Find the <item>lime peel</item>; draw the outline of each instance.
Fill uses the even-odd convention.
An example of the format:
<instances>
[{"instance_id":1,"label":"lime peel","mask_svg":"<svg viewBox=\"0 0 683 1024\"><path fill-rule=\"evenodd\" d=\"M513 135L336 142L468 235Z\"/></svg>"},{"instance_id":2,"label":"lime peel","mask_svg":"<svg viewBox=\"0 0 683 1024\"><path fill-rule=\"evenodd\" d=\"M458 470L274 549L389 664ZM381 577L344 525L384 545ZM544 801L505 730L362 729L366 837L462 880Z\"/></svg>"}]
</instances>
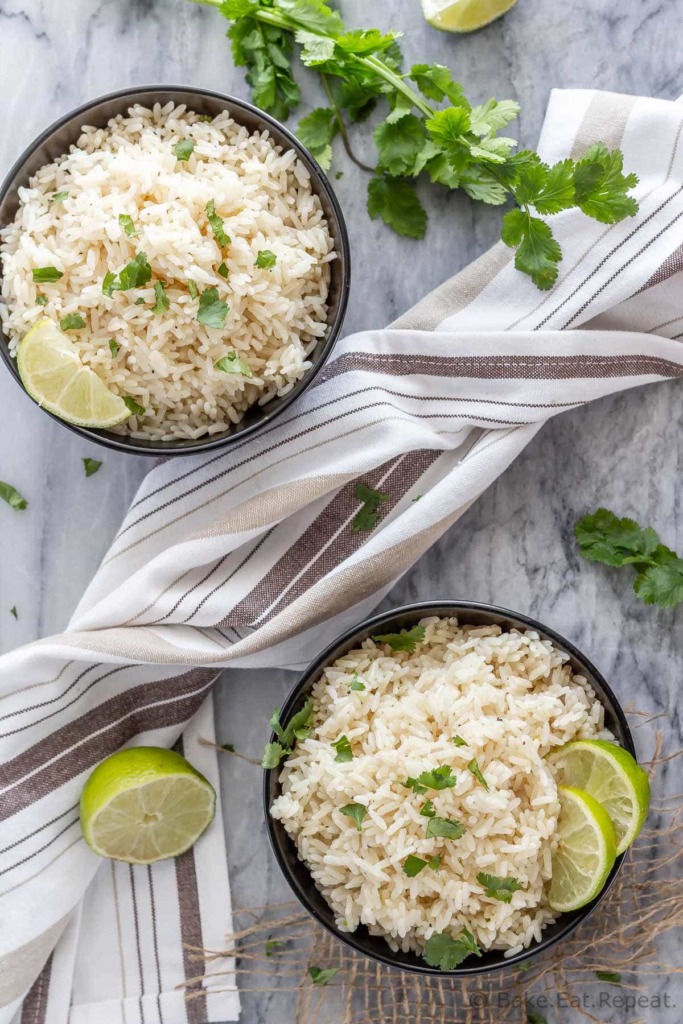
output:
<instances>
[{"instance_id":1,"label":"lime peel","mask_svg":"<svg viewBox=\"0 0 683 1024\"><path fill-rule=\"evenodd\" d=\"M552 859L552 877L548 895L549 903L552 909L562 913L578 910L597 897L603 888L616 860L616 837L610 818L602 806L587 793L574 787L559 786L560 812L557 825L559 840L558 847Z\"/></svg>"},{"instance_id":2,"label":"lime peel","mask_svg":"<svg viewBox=\"0 0 683 1024\"><path fill-rule=\"evenodd\" d=\"M426 20L432 27L444 31L456 33L466 33L482 28L503 15L515 4L517 0L422 0L423 13Z\"/></svg>"}]
</instances>

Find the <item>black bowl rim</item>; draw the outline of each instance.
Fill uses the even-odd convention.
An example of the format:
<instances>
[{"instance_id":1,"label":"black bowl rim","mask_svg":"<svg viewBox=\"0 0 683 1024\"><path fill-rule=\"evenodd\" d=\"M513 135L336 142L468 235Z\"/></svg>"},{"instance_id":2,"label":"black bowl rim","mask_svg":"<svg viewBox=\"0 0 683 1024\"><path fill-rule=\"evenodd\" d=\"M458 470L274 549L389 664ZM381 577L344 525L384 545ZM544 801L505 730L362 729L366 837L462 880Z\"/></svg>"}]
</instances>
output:
<instances>
[{"instance_id":1,"label":"black bowl rim","mask_svg":"<svg viewBox=\"0 0 683 1024\"><path fill-rule=\"evenodd\" d=\"M280 133L300 156L325 193L339 224L341 279L339 306L335 319L329 326L327 339L315 364L272 412L256 423L231 433L208 438L184 447L167 447L151 442L143 448L132 447L125 439L108 432L94 430L68 423L43 408L44 412L58 423L87 440L116 451L146 457L165 457L188 456L229 448L232 444L260 431L283 413L311 384L327 360L340 334L347 310L350 287L351 260L348 231L340 204L328 177L310 152L288 128L261 109L238 97L194 86L164 84L130 87L101 95L65 113L43 130L25 149L11 167L0 188L0 205L15 186L15 179L36 150L73 118L85 116L88 111L102 103L127 99L131 102L144 102L145 95L160 92L179 92L215 99L232 105L259 118ZM15 364L4 344L0 344L0 356L16 383L35 404L42 408L24 388Z\"/></svg>"},{"instance_id":2,"label":"black bowl rim","mask_svg":"<svg viewBox=\"0 0 683 1024\"><path fill-rule=\"evenodd\" d=\"M587 657L573 644L556 631L530 616L501 606L469 601L434 600L406 605L374 615L346 631L326 647L302 674L282 705L281 720L286 722L303 692L321 669L327 665L340 648L357 638L363 639L377 628L401 617L467 613L473 611L494 615L502 619L515 620L536 631L572 656L596 681L604 693L597 698L603 703L607 700L621 731L620 744L636 758L636 753L631 731L620 703L602 675ZM479 975L508 968L542 954L568 936L596 910L614 884L628 852L618 856L603 888L595 899L579 910L566 915L568 921L558 932L518 953L495 964L478 965L477 961L449 972L443 972L426 964L398 962L387 944L387 955L368 951L355 937L355 933L341 932L321 916L290 871L279 844L274 821L270 814L270 779L276 769L266 769L263 780L263 796L267 830L272 850L286 881L305 910L334 937L356 952L385 966L419 975L449 977ZM273 732L270 737L271 742L277 739Z\"/></svg>"}]
</instances>

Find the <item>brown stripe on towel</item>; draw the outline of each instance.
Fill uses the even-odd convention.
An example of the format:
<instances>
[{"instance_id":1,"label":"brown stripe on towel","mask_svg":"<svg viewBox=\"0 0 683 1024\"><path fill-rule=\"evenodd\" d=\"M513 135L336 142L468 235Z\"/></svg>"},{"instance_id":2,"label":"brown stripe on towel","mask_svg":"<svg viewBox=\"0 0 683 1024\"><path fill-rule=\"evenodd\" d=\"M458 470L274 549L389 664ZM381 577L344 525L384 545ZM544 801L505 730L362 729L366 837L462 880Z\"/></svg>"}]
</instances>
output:
<instances>
[{"instance_id":1,"label":"brown stripe on towel","mask_svg":"<svg viewBox=\"0 0 683 1024\"><path fill-rule=\"evenodd\" d=\"M42 970L29 991L22 1005L20 1024L46 1024L46 1015L53 955L51 953Z\"/></svg>"}]
</instances>

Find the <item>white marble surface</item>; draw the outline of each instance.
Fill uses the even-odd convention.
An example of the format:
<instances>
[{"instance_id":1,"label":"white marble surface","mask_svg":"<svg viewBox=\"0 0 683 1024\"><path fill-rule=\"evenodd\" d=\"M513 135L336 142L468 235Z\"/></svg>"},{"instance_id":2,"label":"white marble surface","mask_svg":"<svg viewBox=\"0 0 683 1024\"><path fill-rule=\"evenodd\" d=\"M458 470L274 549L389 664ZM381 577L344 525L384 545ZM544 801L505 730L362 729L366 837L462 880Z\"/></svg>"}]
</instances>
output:
<instances>
[{"instance_id":1,"label":"white marble surface","mask_svg":"<svg viewBox=\"0 0 683 1024\"><path fill-rule=\"evenodd\" d=\"M389 604L443 596L496 602L538 616L580 645L612 682L621 699L662 714L670 750L681 748L681 725L675 701L683 668L681 637L683 613L646 608L634 600L627 575L579 562L571 534L576 517L601 503L656 526L667 543L683 551L680 436L683 425L680 384L672 383L606 400L552 420L521 457L394 590ZM132 84L192 84L247 97L241 71L233 68L221 18L181 0L0 0L0 174L4 174L25 145L53 119L89 98ZM673 98L683 89L680 74L680 3L657 0L522 0L505 19L469 38L455 38L430 30L419 17L419 0L386 0L381 4L345 0L340 4L349 23L402 28L408 60L440 61L454 67L473 98L515 96L523 108L518 137L534 145L551 87L589 86ZM12 482L30 500L27 512L16 513L0 502L0 651L62 628L106 548L149 462L96 449L42 415L5 373L0 373L0 479ZM340 153L336 167L346 173L336 185L350 230L355 266L347 330L382 325L485 249L497 236L500 213L436 191L422 190L432 218L427 242L402 241L366 217L359 174ZM225 757L223 788L232 883L236 905L249 906L286 899L287 891L267 847L260 803L260 772L246 763ZM219 736L254 757L265 739L267 716L293 682L290 674L232 672L219 688ZM286 995L245 994L244 1024L279 1024L292 1018L293 1006ZM648 1024L679 1021L680 1008L649 1011ZM86 481L80 458L88 455L104 459L101 472ZM665 983L642 977L643 990L652 994ZM616 1010L609 1019L622 1022L636 1018ZM305 95L315 102L315 84L308 78ZM670 771L670 792L680 792Z\"/></svg>"}]
</instances>

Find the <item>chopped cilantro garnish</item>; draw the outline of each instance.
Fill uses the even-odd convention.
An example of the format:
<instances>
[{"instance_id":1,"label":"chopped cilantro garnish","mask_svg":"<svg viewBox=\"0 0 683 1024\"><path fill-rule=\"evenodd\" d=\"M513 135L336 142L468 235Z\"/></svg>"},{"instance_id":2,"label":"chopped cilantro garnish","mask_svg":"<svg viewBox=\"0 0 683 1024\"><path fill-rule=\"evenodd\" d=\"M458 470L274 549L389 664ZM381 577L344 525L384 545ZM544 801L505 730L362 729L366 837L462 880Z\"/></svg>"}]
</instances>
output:
<instances>
[{"instance_id":1,"label":"chopped cilantro garnish","mask_svg":"<svg viewBox=\"0 0 683 1024\"><path fill-rule=\"evenodd\" d=\"M265 953L267 957L272 957L275 951L281 947L285 945L285 940L275 939L268 939L265 943Z\"/></svg>"},{"instance_id":2,"label":"chopped cilantro garnish","mask_svg":"<svg viewBox=\"0 0 683 1024\"><path fill-rule=\"evenodd\" d=\"M194 142L190 139L185 139L176 144L173 148L176 157L179 161L184 162L188 161L193 152L195 147Z\"/></svg>"},{"instance_id":3,"label":"chopped cilantro garnish","mask_svg":"<svg viewBox=\"0 0 683 1024\"><path fill-rule=\"evenodd\" d=\"M452 742L458 747L467 746L466 742L461 736L455 735L457 736L452 737Z\"/></svg>"},{"instance_id":4,"label":"chopped cilantro garnish","mask_svg":"<svg viewBox=\"0 0 683 1024\"><path fill-rule=\"evenodd\" d=\"M227 279L229 275L229 269L223 260L219 266L217 271L219 275Z\"/></svg>"},{"instance_id":5,"label":"chopped cilantro garnish","mask_svg":"<svg viewBox=\"0 0 683 1024\"><path fill-rule=\"evenodd\" d=\"M527 1012L526 1017L527 1024L547 1024L547 1020L545 1016L539 1012L528 1008Z\"/></svg>"},{"instance_id":6,"label":"chopped cilantro garnish","mask_svg":"<svg viewBox=\"0 0 683 1024\"><path fill-rule=\"evenodd\" d=\"M131 396L123 395L122 399L129 410L134 415L145 415L146 409L141 405Z\"/></svg>"},{"instance_id":7,"label":"chopped cilantro garnish","mask_svg":"<svg viewBox=\"0 0 683 1024\"><path fill-rule=\"evenodd\" d=\"M275 267L277 261L277 257L271 250L259 250L255 262L255 266L260 269L271 269Z\"/></svg>"},{"instance_id":8,"label":"chopped cilantro garnish","mask_svg":"<svg viewBox=\"0 0 683 1024\"><path fill-rule=\"evenodd\" d=\"M82 460L84 465L85 476L89 477L98 471L102 464L102 462L85 456Z\"/></svg>"},{"instance_id":9,"label":"chopped cilantro garnish","mask_svg":"<svg viewBox=\"0 0 683 1024\"><path fill-rule=\"evenodd\" d=\"M277 737L277 741L266 744L262 761L262 767L269 769L277 767L282 759L291 753L296 739L305 739L312 733L312 724L313 710L311 702L307 700L301 709L295 713L285 727L281 726L279 709L275 709L269 723Z\"/></svg>"},{"instance_id":10,"label":"chopped cilantro garnish","mask_svg":"<svg viewBox=\"0 0 683 1024\"><path fill-rule=\"evenodd\" d=\"M440 837L455 840L464 835L467 829L461 822L436 816L427 819L426 837Z\"/></svg>"},{"instance_id":11,"label":"chopped cilantro garnish","mask_svg":"<svg viewBox=\"0 0 683 1024\"><path fill-rule=\"evenodd\" d=\"M365 684L359 679L357 675L354 675L349 688L353 691L364 691L366 688Z\"/></svg>"},{"instance_id":12,"label":"chopped cilantro garnish","mask_svg":"<svg viewBox=\"0 0 683 1024\"><path fill-rule=\"evenodd\" d=\"M112 358L116 358L117 355L120 349L120 347L114 338L110 338L108 342L109 349L111 354Z\"/></svg>"},{"instance_id":13,"label":"chopped cilantro garnish","mask_svg":"<svg viewBox=\"0 0 683 1024\"><path fill-rule=\"evenodd\" d=\"M335 762L343 763L353 761L353 753L350 742L346 736L347 735L342 735L339 739L332 744L336 751Z\"/></svg>"},{"instance_id":14,"label":"chopped cilantro garnish","mask_svg":"<svg viewBox=\"0 0 683 1024\"><path fill-rule=\"evenodd\" d=\"M17 611L16 606L13 606L10 610L10 614L16 619L14 620L18 619L18 615Z\"/></svg>"},{"instance_id":15,"label":"chopped cilantro garnish","mask_svg":"<svg viewBox=\"0 0 683 1024\"><path fill-rule=\"evenodd\" d=\"M170 302L165 293L165 285L161 282L158 281L154 283L155 303L152 309L152 313L159 314L164 312L170 308Z\"/></svg>"},{"instance_id":16,"label":"chopped cilantro garnish","mask_svg":"<svg viewBox=\"0 0 683 1024\"><path fill-rule=\"evenodd\" d=\"M458 939L453 939L446 931L432 936L425 944L424 958L430 966L437 967L443 971L451 971L471 954L482 956L481 952L471 932L466 928Z\"/></svg>"},{"instance_id":17,"label":"chopped cilantro garnish","mask_svg":"<svg viewBox=\"0 0 683 1024\"><path fill-rule=\"evenodd\" d=\"M402 632L382 635L376 635L371 638L375 641L390 646L393 651L406 651L410 653L414 652L416 646L424 640L425 634L425 628L421 626L415 626L411 630Z\"/></svg>"},{"instance_id":18,"label":"chopped cilantro garnish","mask_svg":"<svg viewBox=\"0 0 683 1024\"><path fill-rule=\"evenodd\" d=\"M432 800L428 799L423 805L420 811L420 815L430 818L435 817L435 813L434 804Z\"/></svg>"},{"instance_id":19,"label":"chopped cilantro garnish","mask_svg":"<svg viewBox=\"0 0 683 1024\"><path fill-rule=\"evenodd\" d=\"M404 872L409 878L413 878L423 870L427 865L427 861L419 857L410 854L403 863L403 868Z\"/></svg>"},{"instance_id":20,"label":"chopped cilantro garnish","mask_svg":"<svg viewBox=\"0 0 683 1024\"><path fill-rule=\"evenodd\" d=\"M27 508L28 502L13 486L0 480L0 498L10 505L14 510L23 510Z\"/></svg>"},{"instance_id":21,"label":"chopped cilantro garnish","mask_svg":"<svg viewBox=\"0 0 683 1024\"><path fill-rule=\"evenodd\" d=\"M595 973L598 980L608 982L617 985L621 985L621 974L617 972L605 971L596 971Z\"/></svg>"},{"instance_id":22,"label":"chopped cilantro garnish","mask_svg":"<svg viewBox=\"0 0 683 1024\"><path fill-rule=\"evenodd\" d=\"M50 202L54 203L63 201L65 199L69 196L69 191L59 191L53 193L50 198Z\"/></svg>"},{"instance_id":23,"label":"chopped cilantro garnish","mask_svg":"<svg viewBox=\"0 0 683 1024\"><path fill-rule=\"evenodd\" d=\"M224 221L215 211L215 203L213 199L207 203L206 210L207 217L217 242L220 247L226 247L230 245L231 239L224 229Z\"/></svg>"},{"instance_id":24,"label":"chopped cilantro garnish","mask_svg":"<svg viewBox=\"0 0 683 1024\"><path fill-rule=\"evenodd\" d=\"M243 359L233 350L221 358L214 363L215 369L230 374L236 374L244 376L246 378L252 378L253 374L247 362Z\"/></svg>"},{"instance_id":25,"label":"chopped cilantro garnish","mask_svg":"<svg viewBox=\"0 0 683 1024\"><path fill-rule=\"evenodd\" d=\"M131 237L135 236L137 233L134 222L131 216L126 214L121 214L118 218L119 223L124 229L126 236Z\"/></svg>"},{"instance_id":26,"label":"chopped cilantro garnish","mask_svg":"<svg viewBox=\"0 0 683 1024\"><path fill-rule=\"evenodd\" d=\"M309 973L313 983L319 985L325 985L339 972L340 968L336 967L322 969L316 966L311 966L309 969Z\"/></svg>"},{"instance_id":27,"label":"chopped cilantro garnish","mask_svg":"<svg viewBox=\"0 0 683 1024\"><path fill-rule=\"evenodd\" d=\"M60 329L63 331L83 329L86 325L84 318L79 314L68 314L60 319Z\"/></svg>"},{"instance_id":28,"label":"chopped cilantro garnish","mask_svg":"<svg viewBox=\"0 0 683 1024\"><path fill-rule=\"evenodd\" d=\"M55 282L59 280L64 276L63 273L53 266L47 266L40 268L34 268L32 271L32 278L35 283L42 283Z\"/></svg>"},{"instance_id":29,"label":"chopped cilantro garnish","mask_svg":"<svg viewBox=\"0 0 683 1024\"><path fill-rule=\"evenodd\" d=\"M220 745L220 749L231 753L235 753L235 745L231 743L225 743Z\"/></svg>"},{"instance_id":30,"label":"chopped cilantro garnish","mask_svg":"<svg viewBox=\"0 0 683 1024\"><path fill-rule=\"evenodd\" d=\"M517 879L510 877L504 878L488 874L482 872L477 874L477 880L485 889L485 894L488 898L492 898L504 903L510 903L512 898L513 893L521 889L522 887Z\"/></svg>"},{"instance_id":31,"label":"chopped cilantro garnish","mask_svg":"<svg viewBox=\"0 0 683 1024\"><path fill-rule=\"evenodd\" d=\"M268 742L265 746L261 764L264 769L273 769L277 767L282 759L288 755L292 751L282 746L279 742Z\"/></svg>"},{"instance_id":32,"label":"chopped cilantro garnish","mask_svg":"<svg viewBox=\"0 0 683 1024\"><path fill-rule=\"evenodd\" d=\"M488 792L489 786L479 767L476 759L472 759L467 766L468 769L478 781Z\"/></svg>"},{"instance_id":33,"label":"chopped cilantro garnish","mask_svg":"<svg viewBox=\"0 0 683 1024\"><path fill-rule=\"evenodd\" d=\"M347 816L353 820L356 826L356 828L360 833L362 822L367 813L367 808L363 805L358 803L352 802L340 808L341 813Z\"/></svg>"},{"instance_id":34,"label":"chopped cilantro garnish","mask_svg":"<svg viewBox=\"0 0 683 1024\"><path fill-rule=\"evenodd\" d=\"M36 303L41 306L45 306L47 304L48 300L46 296L42 295L38 295L36 298Z\"/></svg>"},{"instance_id":35,"label":"chopped cilantro garnish","mask_svg":"<svg viewBox=\"0 0 683 1024\"><path fill-rule=\"evenodd\" d=\"M437 854L428 860L427 865L430 869L434 870L438 870L441 864L442 858L442 854Z\"/></svg>"},{"instance_id":36,"label":"chopped cilantro garnish","mask_svg":"<svg viewBox=\"0 0 683 1024\"><path fill-rule=\"evenodd\" d=\"M151 280L152 270L145 253L141 251L117 274L110 271L105 274L102 287L103 294L109 297L117 290L126 291L136 287L142 287Z\"/></svg>"},{"instance_id":37,"label":"chopped cilantro garnish","mask_svg":"<svg viewBox=\"0 0 683 1024\"><path fill-rule=\"evenodd\" d=\"M196 298L198 293L197 284L192 280L188 278L187 284L188 290L192 298Z\"/></svg>"},{"instance_id":38,"label":"chopped cilantro garnish","mask_svg":"<svg viewBox=\"0 0 683 1024\"><path fill-rule=\"evenodd\" d=\"M219 298L217 287L210 287L203 291L199 300L199 306L197 316L197 320L205 326L216 329L220 329L225 326L225 322L229 308L228 304Z\"/></svg>"},{"instance_id":39,"label":"chopped cilantro garnish","mask_svg":"<svg viewBox=\"0 0 683 1024\"><path fill-rule=\"evenodd\" d=\"M355 516L352 523L352 531L357 532L366 532L374 529L378 521L381 504L390 501L390 496L379 491L371 488L361 482L357 482L354 488L354 496L363 504Z\"/></svg>"},{"instance_id":40,"label":"chopped cilantro garnish","mask_svg":"<svg viewBox=\"0 0 683 1024\"><path fill-rule=\"evenodd\" d=\"M422 772L417 778L417 783L426 789L442 790L456 786L456 778L452 773L451 767L446 765L430 770Z\"/></svg>"}]
</instances>

